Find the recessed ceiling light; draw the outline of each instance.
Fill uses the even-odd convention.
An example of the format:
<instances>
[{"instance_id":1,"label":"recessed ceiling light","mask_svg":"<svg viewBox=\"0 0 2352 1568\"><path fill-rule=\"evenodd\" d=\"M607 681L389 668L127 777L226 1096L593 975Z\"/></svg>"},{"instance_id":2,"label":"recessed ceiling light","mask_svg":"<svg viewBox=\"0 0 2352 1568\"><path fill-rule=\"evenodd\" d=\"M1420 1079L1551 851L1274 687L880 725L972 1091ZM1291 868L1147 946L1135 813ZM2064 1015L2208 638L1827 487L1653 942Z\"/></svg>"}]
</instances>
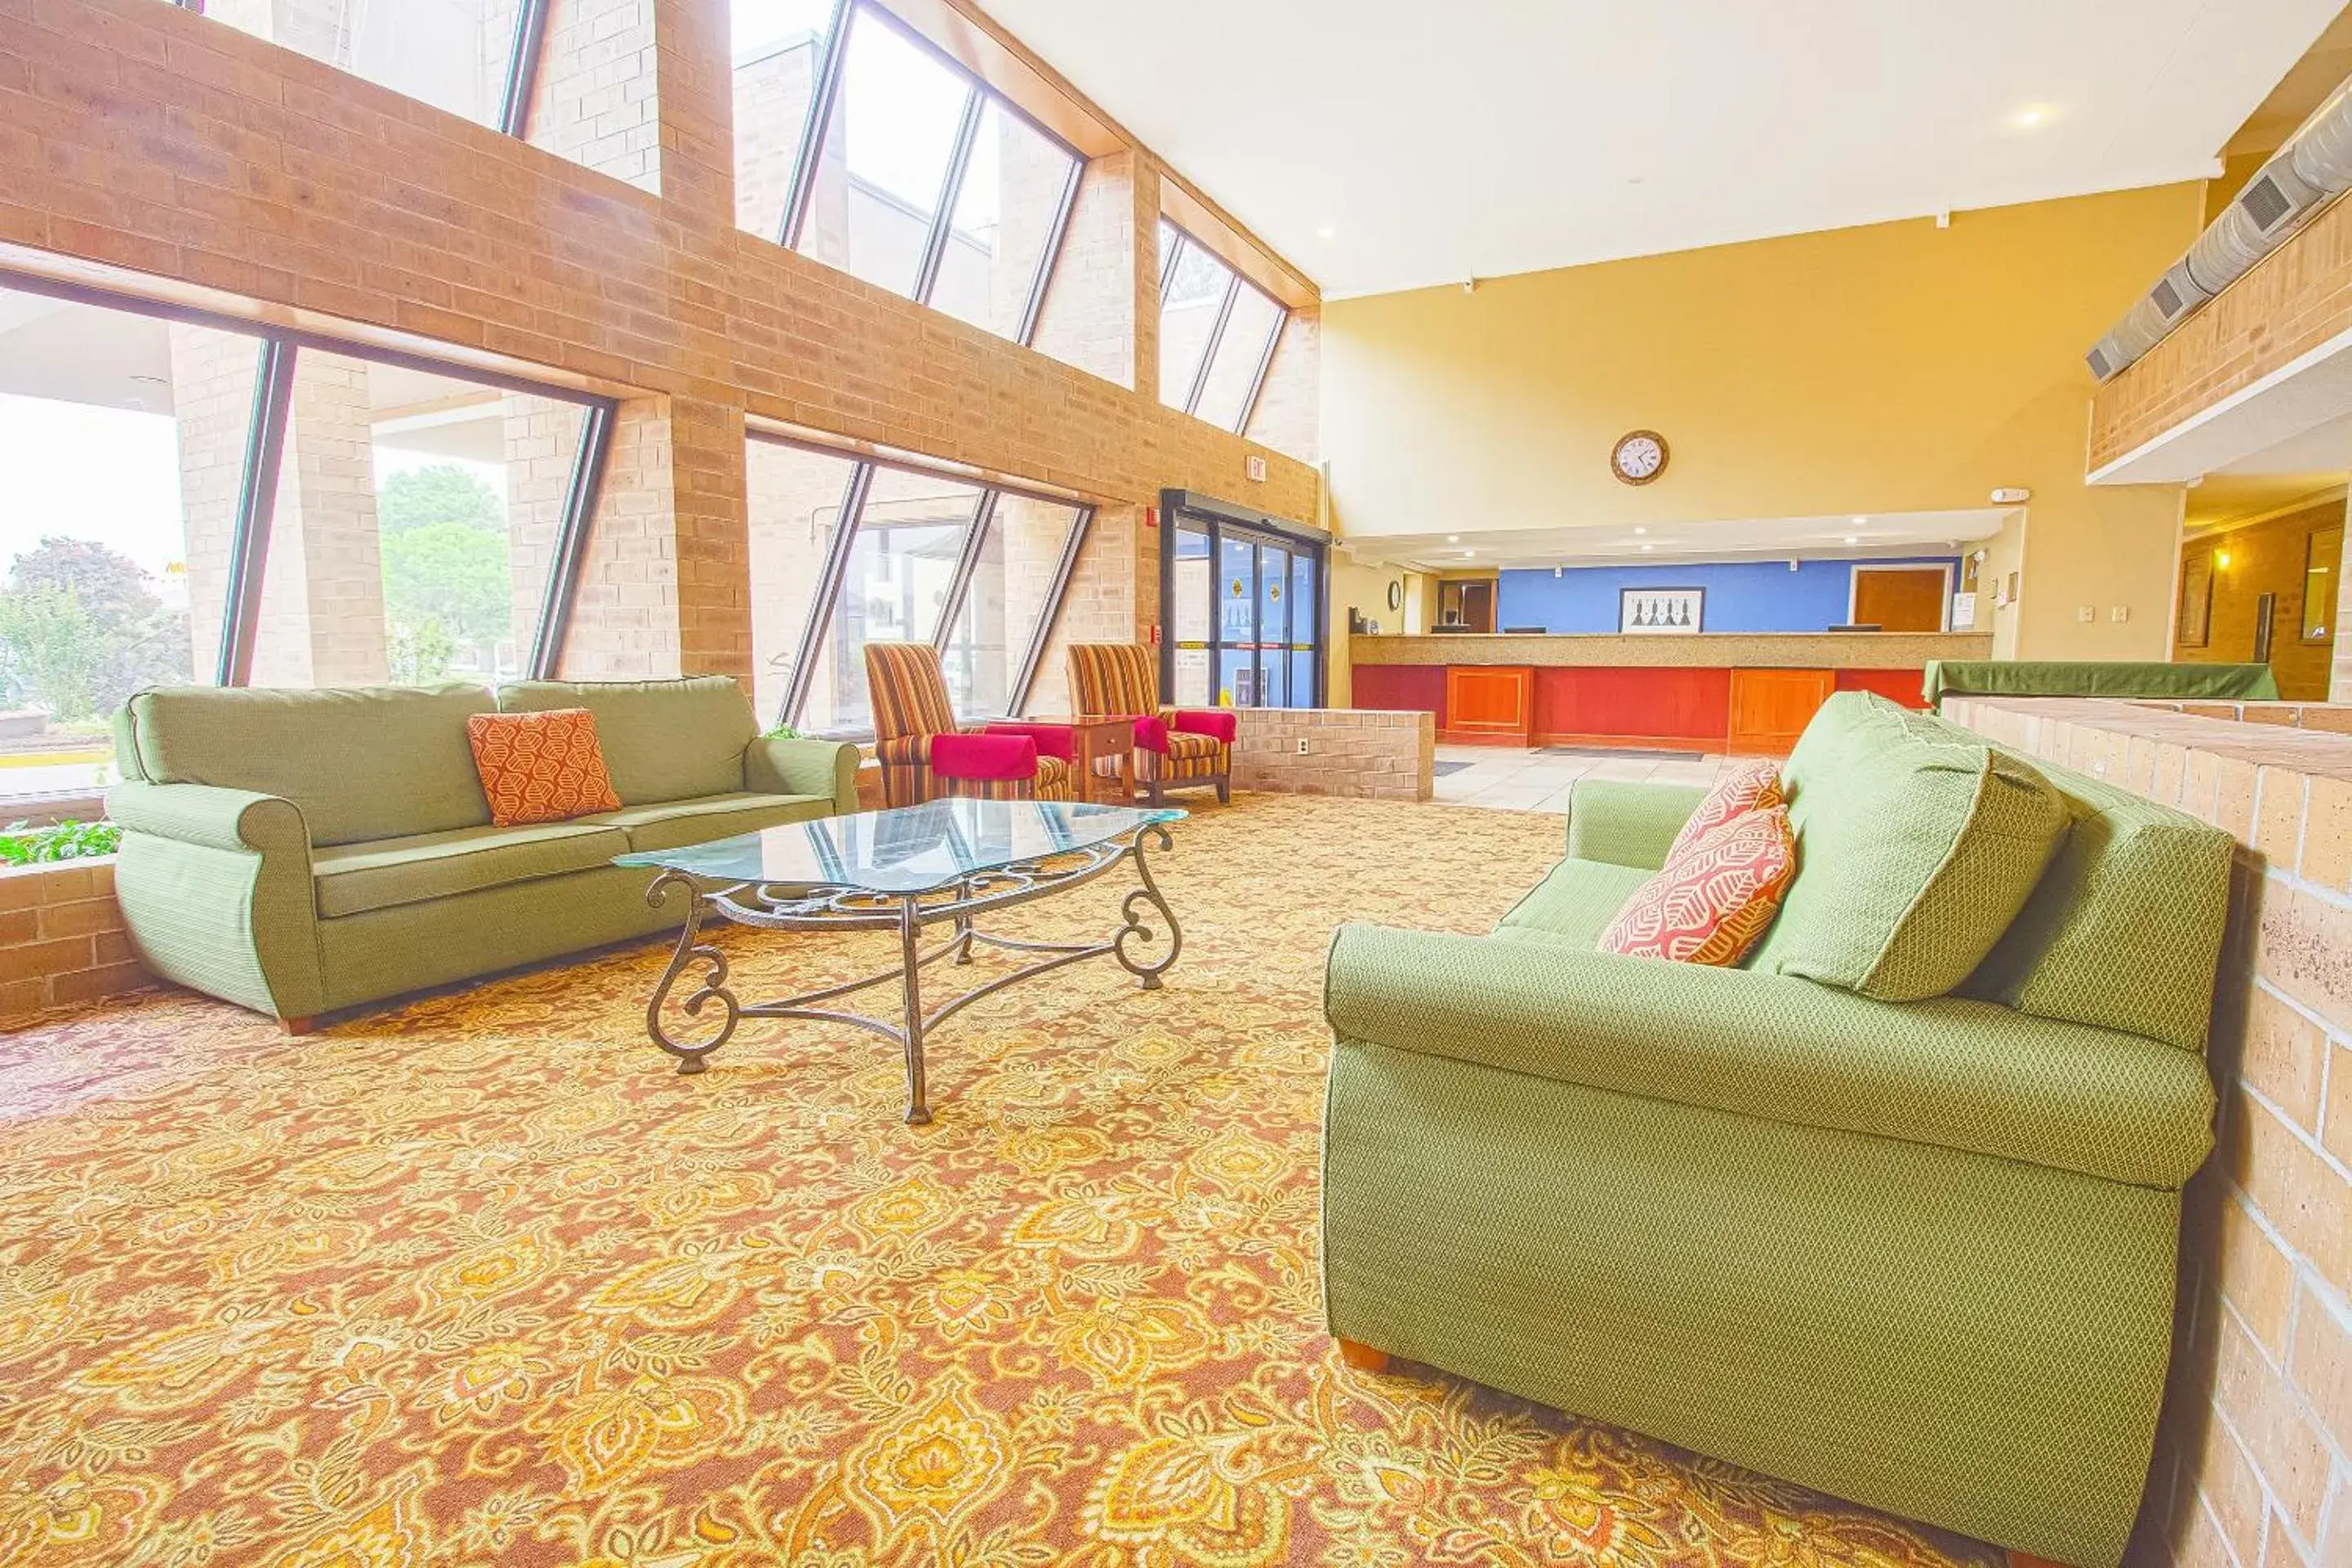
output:
<instances>
[{"instance_id":1,"label":"recessed ceiling light","mask_svg":"<svg viewBox=\"0 0 2352 1568\"><path fill-rule=\"evenodd\" d=\"M1458 543L1461 536L1457 533L1447 535L1447 542L1452 543Z\"/></svg>"},{"instance_id":2,"label":"recessed ceiling light","mask_svg":"<svg viewBox=\"0 0 2352 1568\"><path fill-rule=\"evenodd\" d=\"M2011 122L2019 128L2029 130L2037 129L2047 123L2053 116L2053 111L2045 106L2034 105L2021 110L2011 117Z\"/></svg>"},{"instance_id":3,"label":"recessed ceiling light","mask_svg":"<svg viewBox=\"0 0 2352 1568\"><path fill-rule=\"evenodd\" d=\"M1318 238L1328 241L1336 237L1336 227L1328 224L1318 226L1316 232Z\"/></svg>"},{"instance_id":4,"label":"recessed ceiling light","mask_svg":"<svg viewBox=\"0 0 2352 1568\"><path fill-rule=\"evenodd\" d=\"M1848 535L1843 537L1843 543L1847 545L1854 545L1859 542L1858 536Z\"/></svg>"},{"instance_id":5,"label":"recessed ceiling light","mask_svg":"<svg viewBox=\"0 0 2352 1568\"><path fill-rule=\"evenodd\" d=\"M1646 533L1646 527L1636 525L1633 531L1635 535L1642 535Z\"/></svg>"},{"instance_id":6,"label":"recessed ceiling light","mask_svg":"<svg viewBox=\"0 0 2352 1568\"><path fill-rule=\"evenodd\" d=\"M1475 558L1476 552L1474 550L1466 550L1462 552L1465 559Z\"/></svg>"},{"instance_id":7,"label":"recessed ceiling light","mask_svg":"<svg viewBox=\"0 0 2352 1568\"><path fill-rule=\"evenodd\" d=\"M1850 520L1853 525L1859 527L1866 526L1869 522L1869 518L1865 516L1854 516Z\"/></svg>"},{"instance_id":8,"label":"recessed ceiling light","mask_svg":"<svg viewBox=\"0 0 2352 1568\"><path fill-rule=\"evenodd\" d=\"M1649 543L1645 543L1640 546L1641 551L1644 552L1649 552L1654 551L1654 546Z\"/></svg>"}]
</instances>

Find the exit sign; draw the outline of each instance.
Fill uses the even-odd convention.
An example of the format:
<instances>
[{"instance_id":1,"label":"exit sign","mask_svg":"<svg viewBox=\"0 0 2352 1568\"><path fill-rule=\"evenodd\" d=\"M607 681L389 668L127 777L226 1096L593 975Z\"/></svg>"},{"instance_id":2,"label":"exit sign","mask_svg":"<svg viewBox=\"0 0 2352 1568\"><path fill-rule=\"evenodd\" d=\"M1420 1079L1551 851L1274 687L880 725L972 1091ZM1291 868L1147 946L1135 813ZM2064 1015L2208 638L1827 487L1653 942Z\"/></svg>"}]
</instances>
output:
<instances>
[{"instance_id":1,"label":"exit sign","mask_svg":"<svg viewBox=\"0 0 2352 1568\"><path fill-rule=\"evenodd\" d=\"M1267 476L1267 466L1264 457L1253 454L1245 456L1244 463L1245 476L1250 481L1264 482Z\"/></svg>"}]
</instances>

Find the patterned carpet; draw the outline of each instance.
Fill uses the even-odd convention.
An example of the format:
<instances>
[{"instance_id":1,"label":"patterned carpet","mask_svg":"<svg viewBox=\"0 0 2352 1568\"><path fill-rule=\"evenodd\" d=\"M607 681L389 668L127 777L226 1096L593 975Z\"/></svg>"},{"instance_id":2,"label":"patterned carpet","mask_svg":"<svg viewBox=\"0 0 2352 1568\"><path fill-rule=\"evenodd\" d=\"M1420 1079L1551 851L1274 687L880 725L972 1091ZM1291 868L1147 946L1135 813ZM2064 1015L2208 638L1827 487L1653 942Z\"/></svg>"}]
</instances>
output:
<instances>
[{"instance_id":1,"label":"patterned carpet","mask_svg":"<svg viewBox=\"0 0 2352 1568\"><path fill-rule=\"evenodd\" d=\"M1168 990L1147 994L1106 963L1066 971L981 1004L943 1029L932 1047L933 1126L900 1125L900 1069L883 1043L845 1031L751 1022L701 1078L680 1078L642 1037L641 1005L660 959L642 950L438 998L294 1042L238 1010L175 994L100 1011L0 1038L0 1564L549 1565L639 1568L951 1564L958 1568L1248 1568L1288 1563L1393 1568L1425 1563L1901 1568L1996 1560L1984 1550L1438 1377L1344 1370L1321 1330L1316 1251L1321 960L1332 923L1349 917L1480 929L1558 853L1558 818L1465 809L1245 795L1180 825L1165 882L1188 930ZM748 991L862 972L880 952L874 938L771 942L729 936ZM1034 931L1108 924L1108 883L1013 919Z\"/></svg>"}]
</instances>

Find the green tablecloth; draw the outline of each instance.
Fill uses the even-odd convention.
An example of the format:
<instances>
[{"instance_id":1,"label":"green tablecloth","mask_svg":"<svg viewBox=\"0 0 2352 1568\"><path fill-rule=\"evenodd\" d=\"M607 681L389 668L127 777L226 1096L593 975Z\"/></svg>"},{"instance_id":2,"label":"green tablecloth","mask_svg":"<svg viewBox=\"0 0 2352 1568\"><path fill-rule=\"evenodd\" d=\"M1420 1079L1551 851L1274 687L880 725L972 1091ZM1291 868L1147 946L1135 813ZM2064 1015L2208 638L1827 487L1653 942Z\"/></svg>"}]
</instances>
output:
<instances>
[{"instance_id":1,"label":"green tablecloth","mask_svg":"<svg viewBox=\"0 0 2352 1568\"><path fill-rule=\"evenodd\" d=\"M2277 700L2280 694L2269 665L2251 663L2185 663L2116 661L2016 661L1937 660L1925 666L1923 697L1931 708L1945 695L2006 695L2041 697L2102 697L2179 700Z\"/></svg>"}]
</instances>

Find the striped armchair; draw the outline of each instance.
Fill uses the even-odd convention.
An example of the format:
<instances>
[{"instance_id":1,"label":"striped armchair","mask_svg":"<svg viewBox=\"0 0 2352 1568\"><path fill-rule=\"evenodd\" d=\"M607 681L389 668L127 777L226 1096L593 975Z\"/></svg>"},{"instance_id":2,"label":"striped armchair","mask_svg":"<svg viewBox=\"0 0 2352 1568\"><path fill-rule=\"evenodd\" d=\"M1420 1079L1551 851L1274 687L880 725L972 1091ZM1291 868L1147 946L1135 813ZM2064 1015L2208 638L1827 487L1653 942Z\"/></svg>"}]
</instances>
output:
<instances>
[{"instance_id":1,"label":"striped armchair","mask_svg":"<svg viewBox=\"0 0 2352 1568\"><path fill-rule=\"evenodd\" d=\"M886 805L913 805L943 795L991 799L1072 799L1072 742L1067 731L1033 725L993 725L968 731L957 725L937 649L929 644L873 642L864 647Z\"/></svg>"},{"instance_id":2,"label":"striped armchair","mask_svg":"<svg viewBox=\"0 0 2352 1568\"><path fill-rule=\"evenodd\" d=\"M1134 717L1136 723L1133 754L1137 784L1146 789L1153 804L1160 803L1167 788L1213 785L1221 802L1230 801L1230 761L1238 719L1230 710L1181 710L1160 706L1157 661L1150 647L1128 644L1073 644L1067 648L1070 688L1076 710L1081 716ZM1097 766L1115 772L1124 760L1113 756Z\"/></svg>"}]
</instances>

